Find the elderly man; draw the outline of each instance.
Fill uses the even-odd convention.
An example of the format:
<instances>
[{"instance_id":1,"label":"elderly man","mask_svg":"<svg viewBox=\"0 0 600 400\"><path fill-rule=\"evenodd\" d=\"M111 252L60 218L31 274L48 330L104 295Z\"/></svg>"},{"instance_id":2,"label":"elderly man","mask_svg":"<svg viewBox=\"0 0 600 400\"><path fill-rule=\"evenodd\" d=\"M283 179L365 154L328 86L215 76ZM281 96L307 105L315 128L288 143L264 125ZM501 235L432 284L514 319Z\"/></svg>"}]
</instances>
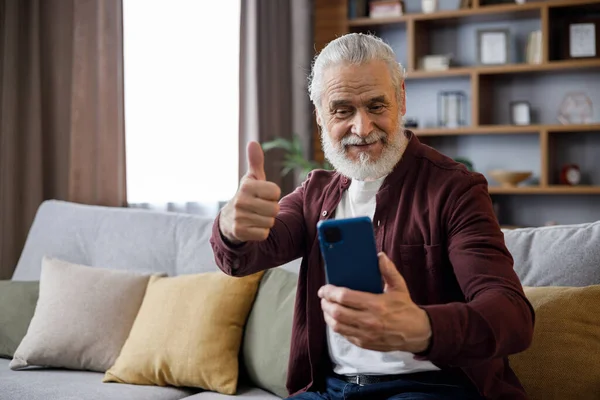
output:
<instances>
[{"instance_id":1,"label":"elderly man","mask_svg":"<svg viewBox=\"0 0 600 400\"><path fill-rule=\"evenodd\" d=\"M321 131L323 150L336 171L314 171L296 191L280 200L280 188L265 179L263 154L257 142L248 144L249 168L236 194L216 218L211 241L218 265L225 273L236 276L247 275L303 257L298 284L287 385L290 395L298 399L523 399L527 398L506 357L526 349L531 342L534 314L517 277L492 208L485 178L419 142L412 132L404 129L402 123L406 108L403 72L391 48L375 36L350 33L327 44L314 62L309 91ZM385 290L383 294L370 294L327 285L315 227L319 220L365 216L372 218Z\"/></svg>"}]
</instances>

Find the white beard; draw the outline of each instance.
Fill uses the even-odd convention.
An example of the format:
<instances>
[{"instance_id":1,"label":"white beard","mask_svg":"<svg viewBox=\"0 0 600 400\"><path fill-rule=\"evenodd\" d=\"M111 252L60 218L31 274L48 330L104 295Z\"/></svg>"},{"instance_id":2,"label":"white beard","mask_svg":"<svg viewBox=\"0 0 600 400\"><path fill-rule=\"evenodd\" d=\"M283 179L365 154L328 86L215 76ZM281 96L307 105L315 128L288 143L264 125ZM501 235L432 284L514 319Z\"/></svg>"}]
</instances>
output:
<instances>
[{"instance_id":1,"label":"white beard","mask_svg":"<svg viewBox=\"0 0 600 400\"><path fill-rule=\"evenodd\" d=\"M327 159L338 172L350 178L362 181L372 179L377 179L389 174L400 160L407 144L407 139L404 134L404 127L400 121L397 132L393 135L389 136L379 130L375 130L369 134L366 138L362 139L355 135L351 134L345 136L339 143L335 144L332 141L326 127L322 127L321 140L324 154ZM350 159L346 154L345 149L347 145L373 143L379 140L383 141L383 148L378 160L372 160L370 155L366 152L361 152L357 160Z\"/></svg>"}]
</instances>

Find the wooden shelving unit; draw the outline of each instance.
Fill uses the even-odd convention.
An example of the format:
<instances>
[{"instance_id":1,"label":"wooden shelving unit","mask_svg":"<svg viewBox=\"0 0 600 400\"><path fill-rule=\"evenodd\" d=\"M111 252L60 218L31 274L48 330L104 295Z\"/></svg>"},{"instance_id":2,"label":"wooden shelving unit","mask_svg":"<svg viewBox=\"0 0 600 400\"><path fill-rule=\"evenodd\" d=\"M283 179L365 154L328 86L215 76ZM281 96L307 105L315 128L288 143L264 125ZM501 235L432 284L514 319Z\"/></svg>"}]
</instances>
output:
<instances>
[{"instance_id":1,"label":"wooden shelving unit","mask_svg":"<svg viewBox=\"0 0 600 400\"><path fill-rule=\"evenodd\" d=\"M567 186L557 185L552 166L554 149L553 134L578 133L600 134L600 124L578 125L564 125L549 124L521 126L495 124L488 110L493 106L488 95L490 87L496 79L506 76L516 77L528 74L564 73L578 73L583 70L600 72L600 57L589 59L563 59L554 55L551 41L555 29L552 18L579 7L600 12L600 0L552 0L529 2L522 4L499 4L485 5L491 1L473 0L471 8L448 11L440 11L429 14L416 13L392 18L359 18L348 20L347 15L348 0L315 0L315 34L316 50L320 51L325 44L339 36L351 32L375 32L379 29L395 27L406 31L406 80L414 81L458 78L462 77L470 80L471 122L469 126L454 129L440 128L422 128L414 130L417 135L425 140L437 137L455 137L472 135L538 135L539 143L540 173L538 186L521 186L510 188L490 186L489 190L491 195L600 195L600 186ZM510 64L495 66L482 66L476 65L456 67L445 71L424 71L419 69L419 59L430 52L430 30L440 27L454 26L467 23L492 22L507 22L522 19L539 19L539 26L542 33L542 62L538 64ZM315 127L313 144L315 160L323 160L318 131Z\"/></svg>"}]
</instances>

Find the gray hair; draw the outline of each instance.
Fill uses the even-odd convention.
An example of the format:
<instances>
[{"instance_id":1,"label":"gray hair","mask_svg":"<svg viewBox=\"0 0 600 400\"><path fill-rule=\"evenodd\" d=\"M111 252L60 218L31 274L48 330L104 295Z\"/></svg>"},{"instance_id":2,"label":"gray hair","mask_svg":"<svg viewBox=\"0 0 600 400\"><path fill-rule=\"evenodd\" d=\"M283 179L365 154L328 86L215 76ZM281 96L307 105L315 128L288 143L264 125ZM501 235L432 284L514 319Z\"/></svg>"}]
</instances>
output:
<instances>
[{"instance_id":1,"label":"gray hair","mask_svg":"<svg viewBox=\"0 0 600 400\"><path fill-rule=\"evenodd\" d=\"M313 64L311 74L309 78L309 95L311 100L317 109L321 110L321 98L323 90L323 84L322 80L324 72L327 68L335 65L352 64L361 65L373 61L382 61L387 64L395 90L397 99L400 102L402 98L402 84L404 80L404 69L400 63L396 60L395 54L390 46L374 35L358 33L351 33L340 37L328 43L322 51L316 57Z\"/></svg>"}]
</instances>

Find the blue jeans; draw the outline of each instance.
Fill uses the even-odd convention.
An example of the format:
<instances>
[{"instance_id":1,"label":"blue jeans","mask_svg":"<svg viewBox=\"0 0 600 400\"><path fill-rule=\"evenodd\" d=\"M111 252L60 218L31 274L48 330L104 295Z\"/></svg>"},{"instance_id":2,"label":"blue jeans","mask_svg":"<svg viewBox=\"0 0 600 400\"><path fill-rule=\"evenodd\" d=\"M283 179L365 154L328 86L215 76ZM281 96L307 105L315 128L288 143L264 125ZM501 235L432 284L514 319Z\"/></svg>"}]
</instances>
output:
<instances>
[{"instance_id":1,"label":"blue jeans","mask_svg":"<svg viewBox=\"0 0 600 400\"><path fill-rule=\"evenodd\" d=\"M367 385L362 386L344 381L333 376L326 377L326 388L324 392L307 392L289 398L297 400L352 400L356 399L373 400L469 400L482 399L475 387L469 382L453 382L435 375L437 372L407 374L405 379Z\"/></svg>"}]
</instances>

